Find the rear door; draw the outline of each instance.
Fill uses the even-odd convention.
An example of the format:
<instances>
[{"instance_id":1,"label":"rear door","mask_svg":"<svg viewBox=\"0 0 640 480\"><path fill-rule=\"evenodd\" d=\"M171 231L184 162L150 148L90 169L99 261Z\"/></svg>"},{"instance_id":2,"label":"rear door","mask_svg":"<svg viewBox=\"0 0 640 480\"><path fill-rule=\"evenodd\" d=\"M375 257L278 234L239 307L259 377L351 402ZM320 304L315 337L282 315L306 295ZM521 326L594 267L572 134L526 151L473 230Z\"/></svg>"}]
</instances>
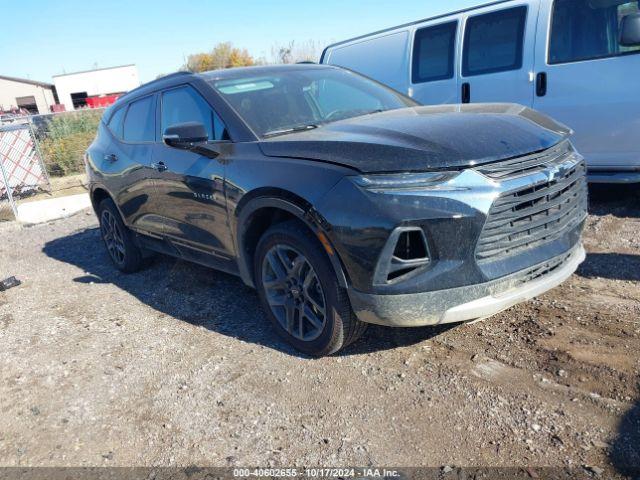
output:
<instances>
[{"instance_id":1,"label":"rear door","mask_svg":"<svg viewBox=\"0 0 640 480\"><path fill-rule=\"evenodd\" d=\"M575 132L574 141L579 150L585 157L591 169L627 170L640 168L640 148L638 140L640 129L640 96L637 92L637 81L640 70L640 46L624 47L619 44L619 31L620 19L626 14L638 12L638 2L607 0L557 0L543 3L539 25L536 59L536 70L539 76L546 76L546 88L538 91L534 103L534 107L571 127Z\"/></svg>"},{"instance_id":2,"label":"rear door","mask_svg":"<svg viewBox=\"0 0 640 480\"><path fill-rule=\"evenodd\" d=\"M511 102L529 106L533 104L534 86L534 48L539 5L539 0L503 2L497 6L476 9L464 15L465 21L461 59L460 94L462 103L495 102Z\"/></svg>"},{"instance_id":3,"label":"rear door","mask_svg":"<svg viewBox=\"0 0 640 480\"><path fill-rule=\"evenodd\" d=\"M105 143L102 158L97 159L102 162L101 170L127 224L138 232L162 235L163 223L156 214L153 207L153 200L156 194L153 179L155 173L151 166L155 133L156 114L155 109L155 95L151 94L133 101L115 111L111 117L107 127L115 139Z\"/></svg>"},{"instance_id":4,"label":"rear door","mask_svg":"<svg viewBox=\"0 0 640 480\"><path fill-rule=\"evenodd\" d=\"M156 175L156 186L158 193L157 209L163 217L165 235L181 252L184 256L193 257L199 252L227 259L232 256L233 246L228 225L224 187L225 160L229 137L223 122L213 109L197 90L189 84L162 91L159 96L160 124L159 137L168 126L186 122L200 122L206 127L210 143L219 143L219 155L215 160L190 151L168 147L161 140L156 144L153 154L153 161L158 171Z\"/></svg>"},{"instance_id":5,"label":"rear door","mask_svg":"<svg viewBox=\"0 0 640 480\"><path fill-rule=\"evenodd\" d=\"M459 40L460 24L460 15L426 23L414 31L411 60L411 85L409 91L409 95L416 100L426 105L431 104L459 103L460 99L459 80L459 64L455 61Z\"/></svg>"}]
</instances>

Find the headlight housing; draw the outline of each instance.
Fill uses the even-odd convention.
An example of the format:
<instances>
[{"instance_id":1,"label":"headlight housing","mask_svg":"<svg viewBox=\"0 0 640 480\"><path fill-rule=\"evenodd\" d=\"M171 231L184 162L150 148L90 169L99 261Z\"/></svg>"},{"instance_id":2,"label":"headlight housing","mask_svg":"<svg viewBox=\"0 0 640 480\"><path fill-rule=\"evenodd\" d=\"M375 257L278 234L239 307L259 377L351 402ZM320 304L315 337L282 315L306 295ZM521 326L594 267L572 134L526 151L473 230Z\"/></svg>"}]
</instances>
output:
<instances>
[{"instance_id":1,"label":"headlight housing","mask_svg":"<svg viewBox=\"0 0 640 480\"><path fill-rule=\"evenodd\" d=\"M453 186L447 184L461 173L457 171L446 171L444 172L397 173L391 174L374 174L351 177L352 181L361 188L374 193L379 193L409 191L434 190L446 190L457 189Z\"/></svg>"}]
</instances>

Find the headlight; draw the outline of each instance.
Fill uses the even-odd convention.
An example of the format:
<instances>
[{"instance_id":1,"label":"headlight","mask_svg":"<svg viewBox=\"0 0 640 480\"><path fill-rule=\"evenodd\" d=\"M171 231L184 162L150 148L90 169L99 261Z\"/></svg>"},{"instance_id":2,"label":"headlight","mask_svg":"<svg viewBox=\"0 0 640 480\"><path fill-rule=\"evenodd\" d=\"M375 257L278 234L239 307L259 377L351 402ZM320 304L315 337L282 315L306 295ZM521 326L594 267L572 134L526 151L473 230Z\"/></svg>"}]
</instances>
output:
<instances>
[{"instance_id":1,"label":"headlight","mask_svg":"<svg viewBox=\"0 0 640 480\"><path fill-rule=\"evenodd\" d=\"M459 175L460 172L427 172L425 173L413 173L381 174L367 175L352 177L352 180L359 186L371 192L378 193L397 191L443 190L457 189L446 184Z\"/></svg>"}]
</instances>

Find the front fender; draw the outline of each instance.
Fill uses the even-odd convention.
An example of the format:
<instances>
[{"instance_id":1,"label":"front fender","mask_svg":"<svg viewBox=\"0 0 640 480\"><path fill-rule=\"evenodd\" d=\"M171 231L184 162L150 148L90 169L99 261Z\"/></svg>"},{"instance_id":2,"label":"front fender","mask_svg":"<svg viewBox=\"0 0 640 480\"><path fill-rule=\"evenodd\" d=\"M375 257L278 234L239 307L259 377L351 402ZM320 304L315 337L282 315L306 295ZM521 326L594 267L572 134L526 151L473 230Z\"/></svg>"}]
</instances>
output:
<instances>
[{"instance_id":1,"label":"front fender","mask_svg":"<svg viewBox=\"0 0 640 480\"><path fill-rule=\"evenodd\" d=\"M325 231L326 223L309 203L290 193L289 198L269 196L258 196L246 202L237 214L236 238L238 257L238 264L240 276L245 284L255 288L250 257L246 255L247 250L246 239L247 230L251 223L252 216L258 211L265 208L274 208L282 210L292 215L306 225L318 238L322 244L329 243L325 250L335 272L339 285L347 289L348 284L344 269L336 251L331 244Z\"/></svg>"}]
</instances>

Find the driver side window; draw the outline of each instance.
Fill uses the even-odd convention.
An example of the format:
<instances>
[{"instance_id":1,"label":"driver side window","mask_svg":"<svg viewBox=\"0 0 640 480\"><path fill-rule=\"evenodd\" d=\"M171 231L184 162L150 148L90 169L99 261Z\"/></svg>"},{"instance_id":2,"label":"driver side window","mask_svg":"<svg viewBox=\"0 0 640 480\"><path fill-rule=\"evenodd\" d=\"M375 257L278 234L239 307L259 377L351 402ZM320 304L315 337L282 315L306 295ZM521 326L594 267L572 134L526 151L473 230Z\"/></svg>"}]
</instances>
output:
<instances>
[{"instance_id":1,"label":"driver side window","mask_svg":"<svg viewBox=\"0 0 640 480\"><path fill-rule=\"evenodd\" d=\"M184 86L165 91L162 95L162 104L161 125L162 133L168 127L179 123L190 122L199 122L203 124L207 131L209 140L219 141L230 140L227 130L221 119L198 92L190 86Z\"/></svg>"},{"instance_id":2,"label":"driver side window","mask_svg":"<svg viewBox=\"0 0 640 480\"><path fill-rule=\"evenodd\" d=\"M560 64L623 55L640 51L640 46L622 46L619 42L621 20L625 15L639 13L638 0L628 2L620 1L599 2L603 4L598 6L587 0L555 0L553 7L552 21L548 55L550 64Z\"/></svg>"}]
</instances>

